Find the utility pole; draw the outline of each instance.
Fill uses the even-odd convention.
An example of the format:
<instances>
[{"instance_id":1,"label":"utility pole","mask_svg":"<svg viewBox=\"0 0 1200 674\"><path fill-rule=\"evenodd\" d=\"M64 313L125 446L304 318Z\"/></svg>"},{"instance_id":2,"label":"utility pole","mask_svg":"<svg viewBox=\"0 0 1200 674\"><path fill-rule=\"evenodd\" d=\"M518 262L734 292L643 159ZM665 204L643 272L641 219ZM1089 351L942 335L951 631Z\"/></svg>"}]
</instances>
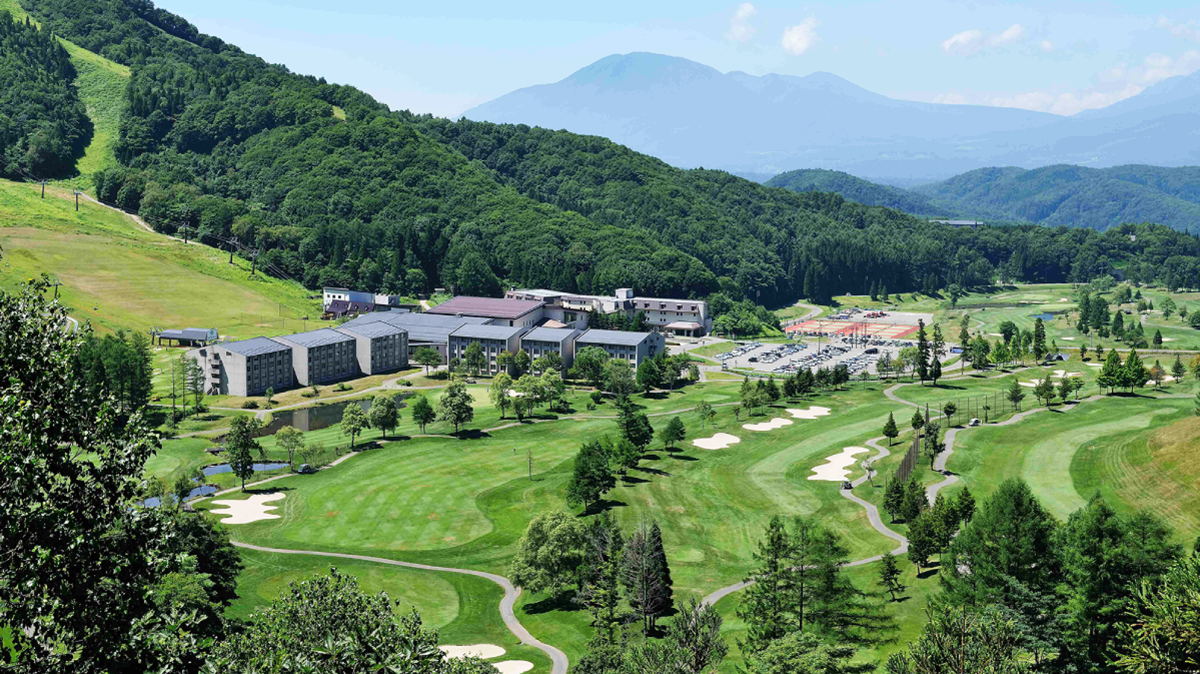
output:
<instances>
[{"instance_id":1,"label":"utility pole","mask_svg":"<svg viewBox=\"0 0 1200 674\"><path fill-rule=\"evenodd\" d=\"M82 193L78 190L74 190L75 202L75 211L78 212L79 210L79 198Z\"/></svg>"},{"instance_id":2,"label":"utility pole","mask_svg":"<svg viewBox=\"0 0 1200 674\"><path fill-rule=\"evenodd\" d=\"M54 299L57 300L59 295L59 291L58 288L62 285L60 281L55 280L54 282L50 284L54 289Z\"/></svg>"},{"instance_id":3,"label":"utility pole","mask_svg":"<svg viewBox=\"0 0 1200 674\"><path fill-rule=\"evenodd\" d=\"M232 265L233 263L234 245L234 240L230 239L228 242L229 248L229 264Z\"/></svg>"},{"instance_id":4,"label":"utility pole","mask_svg":"<svg viewBox=\"0 0 1200 674\"><path fill-rule=\"evenodd\" d=\"M250 256L252 260L252 269L251 276L255 275L257 258L260 254L260 250L256 248L250 251Z\"/></svg>"},{"instance_id":5,"label":"utility pole","mask_svg":"<svg viewBox=\"0 0 1200 674\"><path fill-rule=\"evenodd\" d=\"M46 180L42 180L40 181L41 185L41 198L44 199L45 197L45 189L47 182Z\"/></svg>"},{"instance_id":6,"label":"utility pole","mask_svg":"<svg viewBox=\"0 0 1200 674\"><path fill-rule=\"evenodd\" d=\"M188 230L191 228L187 225L181 225L178 230L183 234L183 238L185 245L189 243L188 234Z\"/></svg>"}]
</instances>

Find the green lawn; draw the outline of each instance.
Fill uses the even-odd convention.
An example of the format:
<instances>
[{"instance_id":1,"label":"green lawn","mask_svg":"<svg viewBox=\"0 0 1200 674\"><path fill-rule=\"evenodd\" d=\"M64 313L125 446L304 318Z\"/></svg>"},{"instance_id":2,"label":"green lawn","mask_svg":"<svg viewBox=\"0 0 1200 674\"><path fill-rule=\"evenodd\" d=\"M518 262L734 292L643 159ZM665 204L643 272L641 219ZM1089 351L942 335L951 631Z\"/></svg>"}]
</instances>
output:
<instances>
[{"instance_id":1,"label":"green lawn","mask_svg":"<svg viewBox=\"0 0 1200 674\"><path fill-rule=\"evenodd\" d=\"M504 626L497 609L504 592L490 581L458 574L432 572L348 559L266 553L242 549L240 553L245 568L239 578L238 597L227 611L228 617L246 619L253 612L265 606L291 583L328 571L332 567L356 577L363 590L371 593L384 592L394 601L398 612L419 611L424 627L438 630L440 644L464 644L491 643L503 647L507 652L491 662L518 659L533 662L535 674L547 674L550 670L550 661L541 651L521 644Z\"/></svg>"},{"instance_id":2,"label":"green lawn","mask_svg":"<svg viewBox=\"0 0 1200 674\"><path fill-rule=\"evenodd\" d=\"M583 440L616 431L614 421L601 419L565 420L523 425L468 439L421 438L390 442L316 475L286 477L269 485L287 491L278 511L282 519L230 527L235 539L273 547L351 552L505 573L516 543L529 520L539 512L564 506L563 497L574 454ZM734 433L743 440L729 449L709 452L692 447L674 456L655 446L637 470L606 497L621 524L631 529L641 517L652 516L661 523L678 597L700 596L741 579L752 563L751 553L771 515L814 515L842 532L854 558L875 555L895 546L868 526L863 510L839 496L837 483L806 480L813 468L848 445L877 434L887 410L872 404L880 392L871 387L832 394L806 403L832 407L833 415L761 433L744 430L728 408L719 408L716 426L699 431L699 420L691 413L681 415L695 437L706 437L718 431ZM533 633L576 655L588 640L587 618L573 608L546 607L543 597L525 597L521 620ZM728 398L737 392L736 383L700 386L665 401L648 401L647 407L679 405L689 397ZM527 452L533 452L535 480L528 479ZM787 414L778 408L755 422Z\"/></svg>"},{"instance_id":3,"label":"green lawn","mask_svg":"<svg viewBox=\"0 0 1200 674\"><path fill-rule=\"evenodd\" d=\"M94 128L93 136L83 155L77 162L77 169L81 176L78 187L94 194L94 187L89 176L97 171L115 162L113 147L117 139L121 112L124 107L124 91L130 76L129 68L111 61L66 40L60 40L70 56L77 73L75 83Z\"/></svg>"},{"instance_id":4,"label":"green lawn","mask_svg":"<svg viewBox=\"0 0 1200 674\"><path fill-rule=\"evenodd\" d=\"M36 185L0 181L0 244L4 251L0 287L10 290L27 279L46 273L62 282L60 297L74 318L108 332L123 328L142 332L152 327L217 327L224 336L241 338L299 330L303 324L295 319L283 324L285 317L315 315L319 303L306 299L306 291L296 284L249 273L249 263L238 259L230 266L226 254L205 246L187 246L142 229L127 216L84 201L77 213L69 190L50 187L43 201Z\"/></svg>"},{"instance_id":5,"label":"green lawn","mask_svg":"<svg viewBox=\"0 0 1200 674\"><path fill-rule=\"evenodd\" d=\"M1004 478L1020 477L1028 481L1043 504L1059 519L1064 519L1098 490L1119 506L1152 508L1165 516L1181 535L1198 531L1196 501L1185 496L1198 488L1196 461L1188 455L1200 429L1195 423L1177 424L1191 412L1192 400L1143 397L1107 397L1065 413L1057 411L1041 412L1014 426L971 429L960 433L947 467L960 475L978 499L990 495ZM951 496L959 485L946 489Z\"/></svg>"}]
</instances>

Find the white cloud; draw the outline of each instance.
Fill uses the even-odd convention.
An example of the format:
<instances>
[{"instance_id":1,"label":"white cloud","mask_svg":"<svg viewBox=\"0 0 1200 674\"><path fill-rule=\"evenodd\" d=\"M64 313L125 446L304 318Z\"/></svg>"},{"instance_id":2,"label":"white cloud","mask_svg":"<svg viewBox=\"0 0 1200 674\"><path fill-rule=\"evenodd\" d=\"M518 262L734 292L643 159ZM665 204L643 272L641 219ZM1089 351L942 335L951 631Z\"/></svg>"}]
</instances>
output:
<instances>
[{"instance_id":1,"label":"white cloud","mask_svg":"<svg viewBox=\"0 0 1200 674\"><path fill-rule=\"evenodd\" d=\"M733 41L740 42L746 42L754 35L756 31L755 27L749 24L749 19L757 14L757 10L752 3L743 3L737 9L734 16L730 22L730 29L728 34L728 38Z\"/></svg>"},{"instance_id":2,"label":"white cloud","mask_svg":"<svg viewBox=\"0 0 1200 674\"><path fill-rule=\"evenodd\" d=\"M933 100L934 103L954 105L959 105L968 104L968 101L965 96L955 93L944 93L936 96Z\"/></svg>"},{"instance_id":3,"label":"white cloud","mask_svg":"<svg viewBox=\"0 0 1200 674\"><path fill-rule=\"evenodd\" d=\"M819 39L815 30L819 23L815 17L809 17L799 24L788 28L784 32L782 39L782 46L787 53L796 56L801 55L814 46Z\"/></svg>"},{"instance_id":4,"label":"white cloud","mask_svg":"<svg viewBox=\"0 0 1200 674\"><path fill-rule=\"evenodd\" d=\"M1054 49L1053 43L1049 40L1041 40L1040 47L1043 52L1048 53L1052 52Z\"/></svg>"},{"instance_id":5,"label":"white cloud","mask_svg":"<svg viewBox=\"0 0 1200 674\"><path fill-rule=\"evenodd\" d=\"M947 52L968 55L976 53L982 45L984 40L984 34L978 30L969 30L958 33L942 43L943 50Z\"/></svg>"},{"instance_id":6,"label":"white cloud","mask_svg":"<svg viewBox=\"0 0 1200 674\"><path fill-rule=\"evenodd\" d=\"M1191 22L1184 24L1179 24L1172 21L1163 15L1157 22L1157 27L1168 30L1172 36L1190 40L1200 42L1200 29L1195 22Z\"/></svg>"},{"instance_id":7,"label":"white cloud","mask_svg":"<svg viewBox=\"0 0 1200 674\"><path fill-rule=\"evenodd\" d=\"M1026 36L1026 29L1020 24L1014 24L1000 34L989 39L989 44L993 46L1000 46L1020 42Z\"/></svg>"},{"instance_id":8,"label":"white cloud","mask_svg":"<svg viewBox=\"0 0 1200 674\"><path fill-rule=\"evenodd\" d=\"M973 29L961 32L954 35L942 43L943 50L948 53L966 56L970 56L980 52L987 48L993 48L1020 43L1027 37L1027 29L1022 24L1014 24L1002 32L988 37L982 30ZM1047 45L1053 46L1047 41L1043 41L1042 48L1048 51Z\"/></svg>"}]
</instances>

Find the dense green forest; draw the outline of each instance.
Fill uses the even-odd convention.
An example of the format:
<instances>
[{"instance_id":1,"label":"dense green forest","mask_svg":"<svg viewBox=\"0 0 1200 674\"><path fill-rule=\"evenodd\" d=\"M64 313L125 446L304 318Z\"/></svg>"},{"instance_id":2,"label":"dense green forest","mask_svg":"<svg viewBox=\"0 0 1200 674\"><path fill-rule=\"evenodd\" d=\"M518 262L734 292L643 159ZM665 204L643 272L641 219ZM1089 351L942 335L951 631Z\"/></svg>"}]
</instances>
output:
<instances>
[{"instance_id":1,"label":"dense green forest","mask_svg":"<svg viewBox=\"0 0 1200 674\"><path fill-rule=\"evenodd\" d=\"M937 183L905 189L874 183L842 172L814 169L798 170L777 175L764 184L801 192L835 192L850 200L871 205L880 205L923 216L961 217L1004 222L1029 222L1047 226L1084 227L1102 231L1127 223L1151 222L1194 233L1200 231L1200 167L1162 167L1131 165L1098 170L1073 165L1059 165L1030 170L1014 167L977 169Z\"/></svg>"},{"instance_id":2,"label":"dense green forest","mask_svg":"<svg viewBox=\"0 0 1200 674\"><path fill-rule=\"evenodd\" d=\"M768 186L785 188L797 192L830 192L837 193L849 200L868 205L884 206L917 215L934 216L947 215L948 211L932 204L929 199L915 192L891 186L879 184L839 171L823 169L800 169L779 174L764 183Z\"/></svg>"},{"instance_id":3,"label":"dense green forest","mask_svg":"<svg viewBox=\"0 0 1200 674\"><path fill-rule=\"evenodd\" d=\"M16 179L60 177L73 170L75 156L81 153L92 132L92 125L72 83L76 74L66 51L50 33L41 31L27 22L16 21L7 10L0 10L0 177Z\"/></svg>"},{"instance_id":4,"label":"dense green forest","mask_svg":"<svg viewBox=\"0 0 1200 674\"><path fill-rule=\"evenodd\" d=\"M258 248L268 270L300 279L306 286L337 285L420 294L442 284L462 293L494 293L509 284L598 293L627 285L647 294L701 297L718 291L770 305L805 297L826 302L836 293L865 293L872 286L933 292L948 285L977 286L998 278L1034 281L1085 280L1122 269L1150 280L1168 275L1181 285L1200 286L1200 243L1163 227L1146 226L1109 233L1027 226L969 230L941 227L891 209L858 204L831 193L799 193L760 185L719 171L678 169L604 139L523 126L457 121L392 111L358 90L291 73L194 29L189 23L140 0L24 0L24 6L48 28L133 69L116 149L120 164L93 177L99 198L138 213L166 233L184 227Z\"/></svg>"},{"instance_id":5,"label":"dense green forest","mask_svg":"<svg viewBox=\"0 0 1200 674\"><path fill-rule=\"evenodd\" d=\"M975 217L1030 222L1052 226L1087 227L1102 231L1127 222L1153 222L1192 232L1200 232L1200 167L1169 168L1137 165L1098 169L1069 165L1056 165L1030 170L1013 167L978 169L935 184L916 187L911 192L946 210Z\"/></svg>"}]
</instances>

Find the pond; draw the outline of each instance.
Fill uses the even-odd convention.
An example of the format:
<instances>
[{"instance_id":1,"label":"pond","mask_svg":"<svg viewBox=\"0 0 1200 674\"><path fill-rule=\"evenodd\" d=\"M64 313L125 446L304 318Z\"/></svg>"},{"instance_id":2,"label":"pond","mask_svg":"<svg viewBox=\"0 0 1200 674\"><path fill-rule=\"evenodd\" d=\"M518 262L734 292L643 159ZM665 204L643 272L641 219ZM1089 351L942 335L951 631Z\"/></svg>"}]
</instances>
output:
<instances>
[{"instance_id":1,"label":"pond","mask_svg":"<svg viewBox=\"0 0 1200 674\"><path fill-rule=\"evenodd\" d=\"M213 494L217 492L218 488L213 485L201 485L191 490L184 501L189 501L199 497ZM145 500L143 505L147 507L157 507L162 503L158 497L153 497ZM174 495L167 497L174 500Z\"/></svg>"},{"instance_id":2,"label":"pond","mask_svg":"<svg viewBox=\"0 0 1200 674\"><path fill-rule=\"evenodd\" d=\"M1039 318L1045 321L1049 321L1054 319L1055 315L1051 313L1046 312L1039 314L1033 316L1034 320Z\"/></svg>"},{"instance_id":3,"label":"pond","mask_svg":"<svg viewBox=\"0 0 1200 674\"><path fill-rule=\"evenodd\" d=\"M254 437L263 437L273 435L285 426L291 426L303 432L323 429L340 423L346 406L352 404L358 404L366 413L370 410L372 399L362 399L307 408L291 410L283 410L272 413L270 422L264 424Z\"/></svg>"},{"instance_id":4,"label":"pond","mask_svg":"<svg viewBox=\"0 0 1200 674\"><path fill-rule=\"evenodd\" d=\"M253 468L255 472L269 471L276 470L288 467L289 464L285 462L271 462L269 463L254 463ZM204 476L211 476L213 475L232 472L231 465L226 463L207 466L203 470Z\"/></svg>"}]
</instances>

